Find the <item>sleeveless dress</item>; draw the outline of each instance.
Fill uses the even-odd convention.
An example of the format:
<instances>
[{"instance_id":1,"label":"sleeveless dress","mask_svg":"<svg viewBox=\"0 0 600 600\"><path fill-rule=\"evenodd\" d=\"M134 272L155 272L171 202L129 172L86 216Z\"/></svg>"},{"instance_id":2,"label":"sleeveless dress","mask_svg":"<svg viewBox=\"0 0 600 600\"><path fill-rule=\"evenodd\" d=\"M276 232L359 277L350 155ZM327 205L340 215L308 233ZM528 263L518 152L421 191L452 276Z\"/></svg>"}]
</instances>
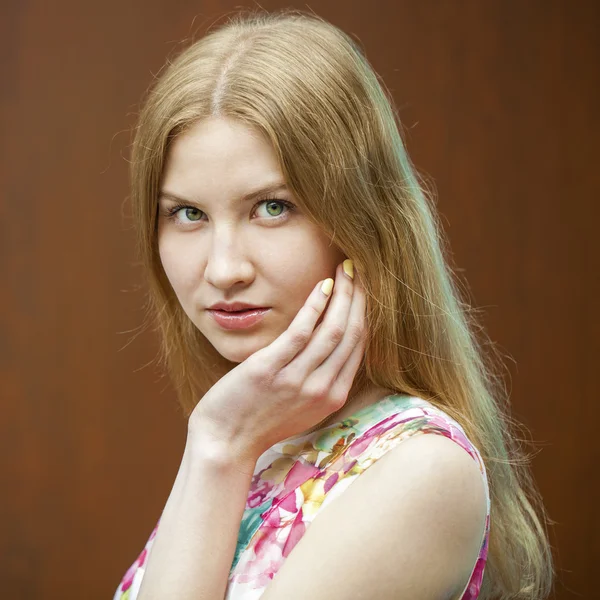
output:
<instances>
[{"instance_id":1,"label":"sleeveless dress","mask_svg":"<svg viewBox=\"0 0 600 600\"><path fill-rule=\"evenodd\" d=\"M238 536L237 545L228 580L225 600L254 600L260 597L319 511L340 496L362 472L405 439L422 434L436 434L445 436L461 446L477 463L484 482L487 504L487 518L478 556L460 600L475 600L480 592L488 551L490 520L490 496L485 466L478 450L469 440L461 426L447 414L421 398L395 394L362 409L344 420L308 434L292 437L277 443L259 457L255 467ZM141 584L148 555L158 528L157 524L140 555L126 573L116 591L113 600L135 600Z\"/></svg>"}]
</instances>

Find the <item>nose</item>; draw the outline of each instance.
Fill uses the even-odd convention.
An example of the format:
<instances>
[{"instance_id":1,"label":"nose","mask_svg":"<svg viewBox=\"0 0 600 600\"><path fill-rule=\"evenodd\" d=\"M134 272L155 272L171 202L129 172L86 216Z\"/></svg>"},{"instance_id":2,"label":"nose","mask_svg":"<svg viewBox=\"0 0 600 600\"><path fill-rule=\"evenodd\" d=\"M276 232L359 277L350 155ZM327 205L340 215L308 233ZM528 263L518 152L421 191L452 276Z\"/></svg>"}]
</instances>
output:
<instances>
[{"instance_id":1,"label":"nose","mask_svg":"<svg viewBox=\"0 0 600 600\"><path fill-rule=\"evenodd\" d=\"M205 269L204 277L207 282L219 289L224 290L232 287L237 284L251 282L254 277L254 268L250 257L246 251L243 237L233 228L229 228L226 232L222 229L214 232Z\"/></svg>"}]
</instances>

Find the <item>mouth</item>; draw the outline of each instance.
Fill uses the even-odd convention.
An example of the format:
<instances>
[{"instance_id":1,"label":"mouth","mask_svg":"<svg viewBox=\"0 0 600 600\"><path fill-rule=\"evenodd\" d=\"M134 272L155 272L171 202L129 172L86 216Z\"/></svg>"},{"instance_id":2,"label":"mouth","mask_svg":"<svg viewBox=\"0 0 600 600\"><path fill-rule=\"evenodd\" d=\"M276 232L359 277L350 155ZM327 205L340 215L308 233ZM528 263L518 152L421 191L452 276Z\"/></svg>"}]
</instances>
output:
<instances>
[{"instance_id":1,"label":"mouth","mask_svg":"<svg viewBox=\"0 0 600 600\"><path fill-rule=\"evenodd\" d=\"M232 330L233 329L243 329L251 327L261 321L271 308L253 308L239 311L207 310L216 323L224 329Z\"/></svg>"}]
</instances>

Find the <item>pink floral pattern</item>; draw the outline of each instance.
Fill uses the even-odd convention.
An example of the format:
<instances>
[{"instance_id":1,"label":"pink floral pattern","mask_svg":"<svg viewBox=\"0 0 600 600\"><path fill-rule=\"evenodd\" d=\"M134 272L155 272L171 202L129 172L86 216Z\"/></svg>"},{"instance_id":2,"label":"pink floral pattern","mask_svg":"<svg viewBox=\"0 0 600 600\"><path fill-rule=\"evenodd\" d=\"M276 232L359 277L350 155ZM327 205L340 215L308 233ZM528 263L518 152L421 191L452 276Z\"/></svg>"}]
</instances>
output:
<instances>
[{"instance_id":1,"label":"pink floral pattern","mask_svg":"<svg viewBox=\"0 0 600 600\"><path fill-rule=\"evenodd\" d=\"M431 433L445 436L459 444L477 462L485 483L487 502L486 526L479 555L461 600L476 600L481 587L488 551L490 516L490 497L485 467L479 452L469 440L461 426L442 411L423 399L393 394L364 409L341 422L311 433L286 439L273 446L258 459L247 498L246 507L239 531L236 550L229 577L226 600L254 600L259 598L321 509L339 497L360 474L399 443L413 435ZM126 573L112 600L135 600L143 576L146 558L157 530L157 524L141 554Z\"/></svg>"}]
</instances>

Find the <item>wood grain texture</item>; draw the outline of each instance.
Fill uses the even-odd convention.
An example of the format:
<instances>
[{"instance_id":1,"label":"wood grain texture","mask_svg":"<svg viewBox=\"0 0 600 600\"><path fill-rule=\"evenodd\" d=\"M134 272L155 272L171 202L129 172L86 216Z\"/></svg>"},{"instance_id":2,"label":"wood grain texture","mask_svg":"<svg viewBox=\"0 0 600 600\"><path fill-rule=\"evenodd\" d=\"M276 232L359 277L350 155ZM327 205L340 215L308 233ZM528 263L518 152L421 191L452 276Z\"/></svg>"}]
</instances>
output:
<instances>
[{"instance_id":1,"label":"wood grain texture","mask_svg":"<svg viewBox=\"0 0 600 600\"><path fill-rule=\"evenodd\" d=\"M150 363L157 349L156 337L145 331L128 344L142 320L140 274L134 262L133 237L123 204L127 195L127 157L139 99L178 42L241 4L235 2L145 1L88 3L27 1L5 3L0 24L1 106L0 293L0 467L3 477L0 579L4 596L23 599L68 598L104 599L111 597L122 575L141 550L167 499L183 450L185 426L168 383ZM593 430L600 417L593 377L599 352L597 228L600 185L597 143L600 133L599 4L592 0L487 0L357 3L330 0L309 7L359 39L397 102L413 162L433 181L453 260L491 337L505 353L515 416L525 423L541 450L532 466L551 517L557 522L552 533L559 571L556 598L593 598L600 548L597 511L600 501L597 476L598 448ZM264 8L305 7L305 3L260 2Z\"/></svg>"}]
</instances>

